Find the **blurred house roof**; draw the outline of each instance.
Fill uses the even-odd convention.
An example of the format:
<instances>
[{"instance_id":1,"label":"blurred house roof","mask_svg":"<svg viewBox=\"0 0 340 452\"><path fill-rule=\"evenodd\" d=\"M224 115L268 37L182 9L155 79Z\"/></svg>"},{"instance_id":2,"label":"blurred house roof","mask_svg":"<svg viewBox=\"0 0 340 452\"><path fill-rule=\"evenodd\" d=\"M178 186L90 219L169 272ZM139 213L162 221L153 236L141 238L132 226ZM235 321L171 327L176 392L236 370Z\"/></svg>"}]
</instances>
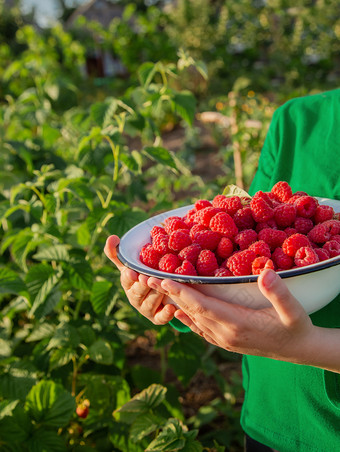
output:
<instances>
[{"instance_id":1,"label":"blurred house roof","mask_svg":"<svg viewBox=\"0 0 340 452\"><path fill-rule=\"evenodd\" d=\"M116 17L121 17L124 10L124 6L117 4L111 2L106 0L92 0L87 3L80 6L74 11L67 21L67 26L70 27L79 16L84 16L87 20L92 21L97 21L105 27L109 25L112 20Z\"/></svg>"}]
</instances>

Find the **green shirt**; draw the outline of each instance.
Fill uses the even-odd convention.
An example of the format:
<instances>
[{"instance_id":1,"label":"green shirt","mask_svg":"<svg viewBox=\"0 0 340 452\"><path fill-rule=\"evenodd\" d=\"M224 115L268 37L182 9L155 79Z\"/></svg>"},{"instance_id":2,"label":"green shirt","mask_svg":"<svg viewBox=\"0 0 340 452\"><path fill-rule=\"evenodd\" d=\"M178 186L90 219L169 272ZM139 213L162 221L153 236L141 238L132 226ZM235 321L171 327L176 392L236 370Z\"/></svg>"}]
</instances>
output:
<instances>
[{"instance_id":1,"label":"green shirt","mask_svg":"<svg viewBox=\"0 0 340 452\"><path fill-rule=\"evenodd\" d=\"M243 376L245 396L241 419L242 427L249 436L281 452L327 452L340 450L340 374L309 366L305 366L254 356L243 356ZM340 89L320 94L294 99L286 103L275 112L259 161L259 167L251 187L251 193L261 190L268 191L277 181L286 180L294 191L304 191L311 195L336 199L340 199ZM325 327L340 328L340 295L322 310L310 315L314 324Z\"/></svg>"}]
</instances>

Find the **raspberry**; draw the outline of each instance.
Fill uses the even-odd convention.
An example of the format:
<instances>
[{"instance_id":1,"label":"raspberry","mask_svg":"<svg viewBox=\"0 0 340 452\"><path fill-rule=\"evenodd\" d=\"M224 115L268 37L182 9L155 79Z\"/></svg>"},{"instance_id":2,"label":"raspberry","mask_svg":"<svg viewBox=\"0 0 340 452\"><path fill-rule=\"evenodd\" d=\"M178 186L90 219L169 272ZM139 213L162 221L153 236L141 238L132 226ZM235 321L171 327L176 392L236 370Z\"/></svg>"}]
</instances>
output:
<instances>
[{"instance_id":1,"label":"raspberry","mask_svg":"<svg viewBox=\"0 0 340 452\"><path fill-rule=\"evenodd\" d=\"M222 237L219 242L216 251L217 256L222 258L223 259L227 259L232 253L234 249L234 245L232 241L228 238L226 237Z\"/></svg>"},{"instance_id":2,"label":"raspberry","mask_svg":"<svg viewBox=\"0 0 340 452\"><path fill-rule=\"evenodd\" d=\"M318 204L317 200L314 197L310 196L299 196L294 203L297 209L297 215L298 215L305 218L309 218L313 217L316 211Z\"/></svg>"},{"instance_id":3,"label":"raspberry","mask_svg":"<svg viewBox=\"0 0 340 452\"><path fill-rule=\"evenodd\" d=\"M192 243L192 241L189 234L189 230L187 229L177 229L170 234L169 239L168 245L171 250L178 252Z\"/></svg>"},{"instance_id":4,"label":"raspberry","mask_svg":"<svg viewBox=\"0 0 340 452\"><path fill-rule=\"evenodd\" d=\"M332 240L336 240L339 244L340 242L340 235L338 234L339 235L334 235L332 236Z\"/></svg>"},{"instance_id":5,"label":"raspberry","mask_svg":"<svg viewBox=\"0 0 340 452\"><path fill-rule=\"evenodd\" d=\"M250 245L248 249L255 252L256 256L264 256L270 258L271 256L271 251L269 246L266 242L262 240L258 240Z\"/></svg>"},{"instance_id":6,"label":"raspberry","mask_svg":"<svg viewBox=\"0 0 340 452\"><path fill-rule=\"evenodd\" d=\"M294 262L293 258L284 253L284 252L281 247L277 247L274 251L271 256L275 266L280 269L285 270L287 270L293 267Z\"/></svg>"},{"instance_id":7,"label":"raspberry","mask_svg":"<svg viewBox=\"0 0 340 452\"><path fill-rule=\"evenodd\" d=\"M215 217L214 215L210 221L210 227L212 231L218 232L224 236L230 238L234 236L238 233L238 230L232 218L228 213L224 212L220 212L215 215Z\"/></svg>"},{"instance_id":8,"label":"raspberry","mask_svg":"<svg viewBox=\"0 0 340 452\"><path fill-rule=\"evenodd\" d=\"M294 257L299 248L304 247L311 247L311 245L307 237L302 234L296 233L285 239L282 245L282 248L285 254L289 256Z\"/></svg>"},{"instance_id":9,"label":"raspberry","mask_svg":"<svg viewBox=\"0 0 340 452\"><path fill-rule=\"evenodd\" d=\"M315 224L321 223L325 221L333 219L334 211L334 210L331 206L323 205L318 205L315 212L314 217L313 219Z\"/></svg>"},{"instance_id":10,"label":"raspberry","mask_svg":"<svg viewBox=\"0 0 340 452\"><path fill-rule=\"evenodd\" d=\"M155 236L152 240L152 244L154 249L162 255L163 255L169 252L170 251L168 245L169 240L169 236L167 234L163 234L159 233L159 234Z\"/></svg>"},{"instance_id":11,"label":"raspberry","mask_svg":"<svg viewBox=\"0 0 340 452\"><path fill-rule=\"evenodd\" d=\"M292 196L292 190L288 183L284 181L279 181L272 187L271 192L280 202L287 202Z\"/></svg>"},{"instance_id":12,"label":"raspberry","mask_svg":"<svg viewBox=\"0 0 340 452\"><path fill-rule=\"evenodd\" d=\"M227 265L229 269L233 274L237 276L241 276L250 275L252 271L252 263L256 256L255 251L249 250L238 251L228 258Z\"/></svg>"},{"instance_id":13,"label":"raspberry","mask_svg":"<svg viewBox=\"0 0 340 452\"><path fill-rule=\"evenodd\" d=\"M288 237L298 232L297 231L296 229L292 227L287 227L289 228L285 228L284 231L285 232L287 237Z\"/></svg>"},{"instance_id":14,"label":"raspberry","mask_svg":"<svg viewBox=\"0 0 340 452\"><path fill-rule=\"evenodd\" d=\"M258 240L262 240L268 244L272 252L275 248L276 248L282 245L286 238L286 235L284 231L276 229L266 228L261 230L258 234Z\"/></svg>"},{"instance_id":15,"label":"raspberry","mask_svg":"<svg viewBox=\"0 0 340 452\"><path fill-rule=\"evenodd\" d=\"M251 229L247 229L240 232L235 236L234 241L239 247L240 250L243 250L247 248L253 243L257 240L257 234L255 230Z\"/></svg>"},{"instance_id":16,"label":"raspberry","mask_svg":"<svg viewBox=\"0 0 340 452\"><path fill-rule=\"evenodd\" d=\"M167 234L164 228L159 226L153 226L153 227L150 232L151 237L153 238L157 236L159 234L165 235Z\"/></svg>"},{"instance_id":17,"label":"raspberry","mask_svg":"<svg viewBox=\"0 0 340 452\"><path fill-rule=\"evenodd\" d=\"M268 196L267 195L268 201L267 203L266 198L257 194L261 192L257 192L257 193L253 198L250 204L250 205L252 212L253 217L256 222L265 222L273 218L274 214L274 210L271 206L270 200Z\"/></svg>"},{"instance_id":18,"label":"raspberry","mask_svg":"<svg viewBox=\"0 0 340 452\"><path fill-rule=\"evenodd\" d=\"M216 269L214 273L214 276L217 277L224 277L233 276L233 273L228 269L223 267L219 267L221 268Z\"/></svg>"},{"instance_id":19,"label":"raspberry","mask_svg":"<svg viewBox=\"0 0 340 452\"><path fill-rule=\"evenodd\" d=\"M197 222L207 227L209 227L210 222L211 218L219 212L221 212L221 210L217 208L213 207L207 207L200 210L198 210L195 217Z\"/></svg>"},{"instance_id":20,"label":"raspberry","mask_svg":"<svg viewBox=\"0 0 340 452\"><path fill-rule=\"evenodd\" d=\"M209 229L201 224L197 223L193 225L190 230L190 237L193 239L197 232L205 230L207 230Z\"/></svg>"},{"instance_id":21,"label":"raspberry","mask_svg":"<svg viewBox=\"0 0 340 452\"><path fill-rule=\"evenodd\" d=\"M187 260L193 264L194 265L196 264L198 256L202 248L201 247L198 243L192 243L194 244L188 246L184 248L179 252L178 256L182 261Z\"/></svg>"},{"instance_id":22,"label":"raspberry","mask_svg":"<svg viewBox=\"0 0 340 452\"><path fill-rule=\"evenodd\" d=\"M250 207L242 207L244 208L238 210L233 217L233 219L236 225L239 230L249 229L253 229L255 225L255 222L252 215L252 211Z\"/></svg>"},{"instance_id":23,"label":"raspberry","mask_svg":"<svg viewBox=\"0 0 340 452\"><path fill-rule=\"evenodd\" d=\"M195 224L196 220L196 210L194 209L190 209L183 218L184 223L190 228Z\"/></svg>"},{"instance_id":24,"label":"raspberry","mask_svg":"<svg viewBox=\"0 0 340 452\"><path fill-rule=\"evenodd\" d=\"M227 212L229 215L234 216L234 215L237 211L243 207L241 200L239 196L235 196L229 197L222 195L217 195L213 200L212 205L213 203L213 206L221 209Z\"/></svg>"},{"instance_id":25,"label":"raspberry","mask_svg":"<svg viewBox=\"0 0 340 452\"><path fill-rule=\"evenodd\" d=\"M257 275L258 275L265 269L273 269L274 271L274 266L273 262L270 258L263 256L259 256L254 259L252 263L252 274Z\"/></svg>"},{"instance_id":26,"label":"raspberry","mask_svg":"<svg viewBox=\"0 0 340 452\"><path fill-rule=\"evenodd\" d=\"M317 254L320 262L326 260L330 258L330 254L329 253L326 249L322 248L314 248L314 250Z\"/></svg>"},{"instance_id":27,"label":"raspberry","mask_svg":"<svg viewBox=\"0 0 340 452\"><path fill-rule=\"evenodd\" d=\"M200 252L200 253L197 260L196 267L197 273L201 276L213 276L216 269L219 267L214 253L210 250L205 249Z\"/></svg>"},{"instance_id":28,"label":"raspberry","mask_svg":"<svg viewBox=\"0 0 340 452\"><path fill-rule=\"evenodd\" d=\"M296 230L296 232L307 235L310 230L314 227L314 223L313 222L310 218L298 217L297 217L294 223L294 227Z\"/></svg>"},{"instance_id":29,"label":"raspberry","mask_svg":"<svg viewBox=\"0 0 340 452\"><path fill-rule=\"evenodd\" d=\"M197 272L193 264L187 260L182 261L182 265L176 268L174 272L174 273L178 274L183 275L197 276Z\"/></svg>"},{"instance_id":30,"label":"raspberry","mask_svg":"<svg viewBox=\"0 0 340 452\"><path fill-rule=\"evenodd\" d=\"M169 273L174 273L175 269L182 264L181 263L181 262L177 255L170 253L163 255L159 262L159 269L162 271Z\"/></svg>"},{"instance_id":31,"label":"raspberry","mask_svg":"<svg viewBox=\"0 0 340 452\"><path fill-rule=\"evenodd\" d=\"M212 250L212 251L216 249L221 238L220 234L214 231L210 230L203 230L205 231L201 231L197 232L193 238L193 243L199 244L200 245L202 249L207 249Z\"/></svg>"},{"instance_id":32,"label":"raspberry","mask_svg":"<svg viewBox=\"0 0 340 452\"><path fill-rule=\"evenodd\" d=\"M340 220L329 220L322 223L317 224L308 234L308 238L312 241L316 243L324 243L331 240L332 236L339 235L340 233Z\"/></svg>"},{"instance_id":33,"label":"raspberry","mask_svg":"<svg viewBox=\"0 0 340 452\"><path fill-rule=\"evenodd\" d=\"M196 210L202 210L204 208L213 206L212 205L212 204L209 200L203 199L199 199L201 200L197 200L194 205Z\"/></svg>"},{"instance_id":34,"label":"raspberry","mask_svg":"<svg viewBox=\"0 0 340 452\"><path fill-rule=\"evenodd\" d=\"M156 269L158 269L158 264L161 257L161 254L156 251L153 247L151 243L147 243L149 244L144 245L141 250L140 253L140 261L149 267Z\"/></svg>"},{"instance_id":35,"label":"raspberry","mask_svg":"<svg viewBox=\"0 0 340 452\"><path fill-rule=\"evenodd\" d=\"M176 230L181 229L187 229L188 227L182 219L181 217L175 216L171 216L173 217L168 217L164 222L164 227L166 231L169 235Z\"/></svg>"},{"instance_id":36,"label":"raspberry","mask_svg":"<svg viewBox=\"0 0 340 452\"><path fill-rule=\"evenodd\" d=\"M296 208L294 205L290 204L279 204L278 206L274 208L274 218L276 223L278 227L283 229L289 226L293 223L296 218Z\"/></svg>"},{"instance_id":37,"label":"raspberry","mask_svg":"<svg viewBox=\"0 0 340 452\"><path fill-rule=\"evenodd\" d=\"M330 257L334 257L340 255L340 244L338 241L334 240L330 240L325 243L322 248L328 252Z\"/></svg>"},{"instance_id":38,"label":"raspberry","mask_svg":"<svg viewBox=\"0 0 340 452\"><path fill-rule=\"evenodd\" d=\"M301 267L319 262L319 259L317 254L314 250L314 249L308 246L301 246L296 252L294 259L294 261L297 267Z\"/></svg>"},{"instance_id":39,"label":"raspberry","mask_svg":"<svg viewBox=\"0 0 340 452\"><path fill-rule=\"evenodd\" d=\"M274 219L271 219L265 222L261 222L257 223L256 227L255 228L256 232L260 233L259 232L263 229L268 228L274 229L278 229L277 225Z\"/></svg>"}]
</instances>

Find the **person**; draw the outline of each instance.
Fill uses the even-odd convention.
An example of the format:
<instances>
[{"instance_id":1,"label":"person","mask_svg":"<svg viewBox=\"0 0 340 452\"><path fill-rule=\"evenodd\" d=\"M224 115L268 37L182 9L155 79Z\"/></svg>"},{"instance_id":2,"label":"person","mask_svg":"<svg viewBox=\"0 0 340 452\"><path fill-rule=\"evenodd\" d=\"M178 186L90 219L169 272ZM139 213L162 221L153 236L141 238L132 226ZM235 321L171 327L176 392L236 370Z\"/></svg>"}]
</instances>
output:
<instances>
[{"instance_id":1,"label":"person","mask_svg":"<svg viewBox=\"0 0 340 452\"><path fill-rule=\"evenodd\" d=\"M181 330L189 329L216 346L243 354L242 370L245 395L241 416L241 424L246 436L246 451L315 452L340 451L340 295L316 313L307 315L299 303L288 290L283 280L273 270L265 269L258 278L259 289L271 303L271 307L257 311L203 295L191 286L166 279L162 280L137 273L123 266L117 258L116 249L120 239L116 236L112 236L107 239L104 252L121 271L121 283L131 304L143 315L156 325L169 323ZM268 191L277 181L287 181L294 191L304 191L313 196L340 199L340 89L289 100L275 111L260 157L258 168L250 188L251 195L259 190ZM162 303L166 295L170 296L178 306Z\"/></svg>"}]
</instances>

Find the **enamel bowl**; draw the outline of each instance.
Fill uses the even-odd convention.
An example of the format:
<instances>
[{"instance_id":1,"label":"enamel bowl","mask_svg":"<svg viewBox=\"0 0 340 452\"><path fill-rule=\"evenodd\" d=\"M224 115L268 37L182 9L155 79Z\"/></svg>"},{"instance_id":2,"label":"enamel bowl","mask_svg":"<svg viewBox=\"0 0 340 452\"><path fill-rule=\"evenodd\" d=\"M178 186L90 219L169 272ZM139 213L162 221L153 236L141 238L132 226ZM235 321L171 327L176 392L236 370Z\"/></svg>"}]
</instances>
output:
<instances>
[{"instance_id":1,"label":"enamel bowl","mask_svg":"<svg viewBox=\"0 0 340 452\"><path fill-rule=\"evenodd\" d=\"M139 273L163 279L169 279L188 284L194 284L196 289L208 296L215 297L231 303L235 303L256 309L271 306L270 302L262 295L257 285L257 275L224 277L209 277L178 275L155 270L143 264L139 258L139 253L143 245L150 242L150 232L153 226L162 224L168 216L183 216L194 206L190 205L169 211L152 217L129 230L121 239L117 255L123 264ZM324 307L340 293L340 255L312 265L279 272L278 273L284 280L292 294L296 297L308 314L312 313ZM318 198L319 203L332 206L336 212L340 212L340 201L323 198ZM173 303L169 298L168 302Z\"/></svg>"}]
</instances>

